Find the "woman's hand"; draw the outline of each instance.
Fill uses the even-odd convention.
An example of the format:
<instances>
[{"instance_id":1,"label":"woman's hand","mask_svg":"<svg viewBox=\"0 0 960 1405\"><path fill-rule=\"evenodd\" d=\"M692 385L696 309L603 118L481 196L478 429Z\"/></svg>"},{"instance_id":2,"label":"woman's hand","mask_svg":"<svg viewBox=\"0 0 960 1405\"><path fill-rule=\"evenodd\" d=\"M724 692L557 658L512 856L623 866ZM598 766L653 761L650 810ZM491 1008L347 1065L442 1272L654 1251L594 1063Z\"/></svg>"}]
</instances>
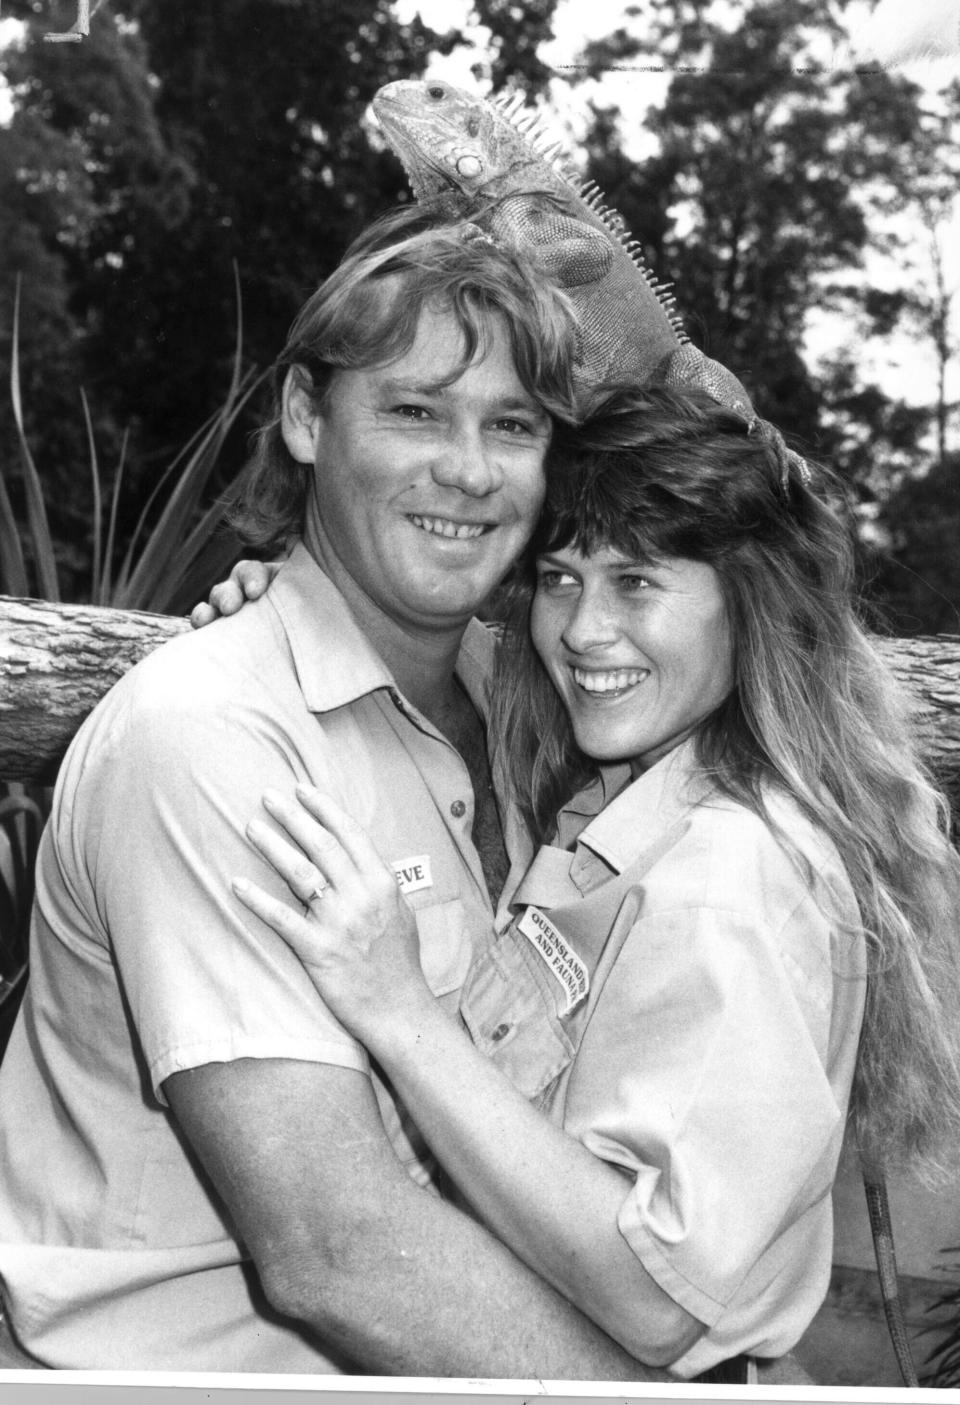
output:
<instances>
[{"instance_id":1,"label":"woman's hand","mask_svg":"<svg viewBox=\"0 0 960 1405\"><path fill-rule=\"evenodd\" d=\"M266 563L252 560L242 560L234 566L227 581L218 583L211 589L208 601L197 604L189 615L192 628L199 629L222 616L229 616L239 611L246 602L260 598L265 592L280 568L281 562Z\"/></svg>"},{"instance_id":2,"label":"woman's hand","mask_svg":"<svg viewBox=\"0 0 960 1405\"><path fill-rule=\"evenodd\" d=\"M294 843L290 844L265 823L253 819L246 829L249 839L284 880L303 911L275 898L250 881L238 878L232 883L237 897L293 948L326 1003L345 1026L373 1052L389 1029L394 1035L417 1028L417 1013L435 1005L420 968L418 935L414 915L400 891L395 875L382 861L365 831L327 796L310 787L299 786L295 803L270 790L263 797L263 805Z\"/></svg>"}]
</instances>

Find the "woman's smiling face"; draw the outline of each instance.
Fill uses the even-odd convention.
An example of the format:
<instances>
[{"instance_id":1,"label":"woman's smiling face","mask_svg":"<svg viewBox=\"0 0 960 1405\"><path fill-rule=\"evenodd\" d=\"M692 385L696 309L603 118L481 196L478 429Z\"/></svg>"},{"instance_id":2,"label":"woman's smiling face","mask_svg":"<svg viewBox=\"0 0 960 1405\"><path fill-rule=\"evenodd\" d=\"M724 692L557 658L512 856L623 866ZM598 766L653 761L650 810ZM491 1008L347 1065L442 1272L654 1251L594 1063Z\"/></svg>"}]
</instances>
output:
<instances>
[{"instance_id":1,"label":"woman's smiling face","mask_svg":"<svg viewBox=\"0 0 960 1405\"><path fill-rule=\"evenodd\" d=\"M640 562L609 546L587 555L572 547L553 550L537 558L537 586L531 614L532 641L570 716L576 742L584 753L602 762L630 760L637 770L645 770L685 738L728 696L733 687L733 649L727 612L717 572L708 564L675 556Z\"/></svg>"}]
</instances>

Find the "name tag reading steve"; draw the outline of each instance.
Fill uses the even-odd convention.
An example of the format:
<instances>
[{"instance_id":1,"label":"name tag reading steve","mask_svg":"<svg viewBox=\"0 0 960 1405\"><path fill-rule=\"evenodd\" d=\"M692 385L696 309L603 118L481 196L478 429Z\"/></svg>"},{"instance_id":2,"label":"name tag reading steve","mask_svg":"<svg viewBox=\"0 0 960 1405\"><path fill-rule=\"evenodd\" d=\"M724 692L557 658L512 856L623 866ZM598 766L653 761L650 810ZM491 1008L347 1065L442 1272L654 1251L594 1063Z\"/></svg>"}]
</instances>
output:
<instances>
[{"instance_id":1,"label":"name tag reading steve","mask_svg":"<svg viewBox=\"0 0 960 1405\"><path fill-rule=\"evenodd\" d=\"M575 951L569 945L559 931L539 909L529 905L517 923L517 929L528 939L562 987L564 994L564 1005L560 1012L564 1015L569 1014L586 996L589 990L589 975L587 969Z\"/></svg>"},{"instance_id":2,"label":"name tag reading steve","mask_svg":"<svg viewBox=\"0 0 960 1405\"><path fill-rule=\"evenodd\" d=\"M430 859L429 855L420 855L393 861L391 865L401 890L405 895L433 886Z\"/></svg>"}]
</instances>

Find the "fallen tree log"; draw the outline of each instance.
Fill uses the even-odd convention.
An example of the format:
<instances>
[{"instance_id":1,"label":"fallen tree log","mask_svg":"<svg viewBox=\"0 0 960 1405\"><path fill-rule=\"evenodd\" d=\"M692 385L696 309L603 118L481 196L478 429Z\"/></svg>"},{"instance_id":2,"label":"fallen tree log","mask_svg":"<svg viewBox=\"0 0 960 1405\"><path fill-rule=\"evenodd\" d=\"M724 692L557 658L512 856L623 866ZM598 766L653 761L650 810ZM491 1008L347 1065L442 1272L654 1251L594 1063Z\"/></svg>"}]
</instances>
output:
<instances>
[{"instance_id":1,"label":"fallen tree log","mask_svg":"<svg viewBox=\"0 0 960 1405\"><path fill-rule=\"evenodd\" d=\"M55 605L40 601L0 597L0 779L51 783L62 755L77 728L108 688L143 656L171 637L189 628L188 620L138 612L82 606ZM960 775L960 636L942 635L909 639L879 639L881 653L913 697L915 722L923 751L938 773L950 781Z\"/></svg>"},{"instance_id":2,"label":"fallen tree log","mask_svg":"<svg viewBox=\"0 0 960 1405\"><path fill-rule=\"evenodd\" d=\"M939 772L960 773L960 635L942 634L903 639L879 638L875 641L880 652L901 683L910 693L913 705L912 716L922 750L927 759Z\"/></svg>"},{"instance_id":3,"label":"fallen tree log","mask_svg":"<svg viewBox=\"0 0 960 1405\"><path fill-rule=\"evenodd\" d=\"M97 607L56 605L42 601L0 597L0 779L52 784L63 755L74 733L105 692L141 658L171 637L190 628L187 619Z\"/></svg>"}]
</instances>

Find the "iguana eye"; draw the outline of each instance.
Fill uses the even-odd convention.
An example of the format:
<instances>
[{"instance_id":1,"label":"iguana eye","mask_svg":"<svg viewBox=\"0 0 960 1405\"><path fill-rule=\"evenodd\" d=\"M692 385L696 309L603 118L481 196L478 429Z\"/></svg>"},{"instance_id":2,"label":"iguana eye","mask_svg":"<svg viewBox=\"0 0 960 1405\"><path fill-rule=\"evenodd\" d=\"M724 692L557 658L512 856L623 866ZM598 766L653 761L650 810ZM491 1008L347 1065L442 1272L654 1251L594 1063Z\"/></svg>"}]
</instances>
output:
<instances>
[{"instance_id":1,"label":"iguana eye","mask_svg":"<svg viewBox=\"0 0 960 1405\"><path fill-rule=\"evenodd\" d=\"M445 89L439 85L430 85L427 90L428 97L438 101L443 99L446 95Z\"/></svg>"}]
</instances>

